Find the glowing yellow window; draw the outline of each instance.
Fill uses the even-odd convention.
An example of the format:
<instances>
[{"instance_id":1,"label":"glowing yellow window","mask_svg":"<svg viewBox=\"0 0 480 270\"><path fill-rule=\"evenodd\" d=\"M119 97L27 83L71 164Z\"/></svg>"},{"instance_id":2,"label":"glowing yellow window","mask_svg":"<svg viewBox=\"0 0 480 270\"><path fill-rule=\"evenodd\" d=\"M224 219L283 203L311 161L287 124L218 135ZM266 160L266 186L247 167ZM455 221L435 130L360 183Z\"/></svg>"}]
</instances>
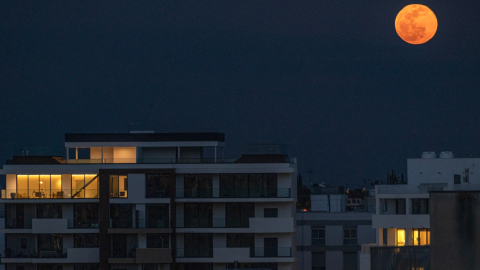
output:
<instances>
[{"instance_id":1,"label":"glowing yellow window","mask_svg":"<svg viewBox=\"0 0 480 270\"><path fill-rule=\"evenodd\" d=\"M397 246L405 246L406 240L406 234L405 229L397 229Z\"/></svg>"}]
</instances>

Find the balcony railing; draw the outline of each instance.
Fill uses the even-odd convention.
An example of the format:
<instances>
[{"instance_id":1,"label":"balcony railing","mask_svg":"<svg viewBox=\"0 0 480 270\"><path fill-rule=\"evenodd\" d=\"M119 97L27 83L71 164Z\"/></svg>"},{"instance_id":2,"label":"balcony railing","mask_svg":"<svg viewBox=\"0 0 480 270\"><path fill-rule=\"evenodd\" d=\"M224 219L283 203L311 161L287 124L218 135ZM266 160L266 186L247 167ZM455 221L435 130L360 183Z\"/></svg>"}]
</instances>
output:
<instances>
[{"instance_id":1,"label":"balcony railing","mask_svg":"<svg viewBox=\"0 0 480 270\"><path fill-rule=\"evenodd\" d=\"M163 219L110 219L110 228L125 229L132 228L169 228L169 220L170 219L167 218Z\"/></svg>"},{"instance_id":2,"label":"balcony railing","mask_svg":"<svg viewBox=\"0 0 480 270\"><path fill-rule=\"evenodd\" d=\"M255 257L291 257L292 255L292 248L290 247L280 247L276 248L260 247L255 247Z\"/></svg>"},{"instance_id":3,"label":"balcony railing","mask_svg":"<svg viewBox=\"0 0 480 270\"><path fill-rule=\"evenodd\" d=\"M43 190L16 189L1 189L1 199L89 199L93 199L98 198L98 189L90 189L82 190L73 198L71 196L72 193L76 194L75 190L71 191L55 189Z\"/></svg>"},{"instance_id":4,"label":"balcony railing","mask_svg":"<svg viewBox=\"0 0 480 270\"><path fill-rule=\"evenodd\" d=\"M179 228L225 228L226 226L225 219L223 218L215 218L211 219L205 218L201 218L203 219L176 219L176 227Z\"/></svg>"},{"instance_id":5,"label":"balcony railing","mask_svg":"<svg viewBox=\"0 0 480 270\"><path fill-rule=\"evenodd\" d=\"M213 256L213 250L209 248L205 247L206 248L193 249L177 248L176 250L176 254L177 258L212 258Z\"/></svg>"},{"instance_id":6,"label":"balcony railing","mask_svg":"<svg viewBox=\"0 0 480 270\"><path fill-rule=\"evenodd\" d=\"M66 164L101 164L124 163L149 164L204 164L227 163L241 163L238 158L175 158L105 158L101 159L70 159L66 160ZM286 159L284 163L295 163L295 158Z\"/></svg>"},{"instance_id":7,"label":"balcony railing","mask_svg":"<svg viewBox=\"0 0 480 270\"><path fill-rule=\"evenodd\" d=\"M199 189L192 189L178 188L176 191L176 197L179 198L291 198L291 188L264 189L229 189L225 188Z\"/></svg>"},{"instance_id":8,"label":"balcony railing","mask_svg":"<svg viewBox=\"0 0 480 270\"><path fill-rule=\"evenodd\" d=\"M63 248L62 250L50 250L35 252L28 252L24 250L10 249L8 246L5 252L5 257L8 258L67 258L67 248Z\"/></svg>"},{"instance_id":9,"label":"balcony railing","mask_svg":"<svg viewBox=\"0 0 480 270\"><path fill-rule=\"evenodd\" d=\"M99 224L98 219L89 219L81 220L67 219L67 228L70 229L81 229L85 228L90 229L97 229L99 228Z\"/></svg>"}]
</instances>

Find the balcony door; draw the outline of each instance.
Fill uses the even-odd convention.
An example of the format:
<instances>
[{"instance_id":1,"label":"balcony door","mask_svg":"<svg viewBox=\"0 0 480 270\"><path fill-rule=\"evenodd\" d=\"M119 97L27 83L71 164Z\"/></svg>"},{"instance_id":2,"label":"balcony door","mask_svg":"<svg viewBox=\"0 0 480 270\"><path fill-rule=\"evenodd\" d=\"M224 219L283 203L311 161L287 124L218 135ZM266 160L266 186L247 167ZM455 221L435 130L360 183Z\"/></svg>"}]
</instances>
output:
<instances>
[{"instance_id":1,"label":"balcony door","mask_svg":"<svg viewBox=\"0 0 480 270\"><path fill-rule=\"evenodd\" d=\"M264 238L264 256L267 257L277 257L278 255L278 239L276 238Z\"/></svg>"}]
</instances>

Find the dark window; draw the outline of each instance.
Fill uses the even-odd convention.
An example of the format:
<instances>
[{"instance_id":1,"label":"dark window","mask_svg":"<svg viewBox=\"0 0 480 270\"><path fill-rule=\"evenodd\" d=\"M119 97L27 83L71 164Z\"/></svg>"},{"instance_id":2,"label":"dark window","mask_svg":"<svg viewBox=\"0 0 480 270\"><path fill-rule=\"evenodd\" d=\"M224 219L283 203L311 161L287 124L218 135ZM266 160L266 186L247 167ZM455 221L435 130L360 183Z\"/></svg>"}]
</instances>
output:
<instances>
[{"instance_id":1,"label":"dark window","mask_svg":"<svg viewBox=\"0 0 480 270\"><path fill-rule=\"evenodd\" d=\"M40 203L36 204L36 218L41 219L47 219L62 218L62 204L52 203Z\"/></svg>"},{"instance_id":2,"label":"dark window","mask_svg":"<svg viewBox=\"0 0 480 270\"><path fill-rule=\"evenodd\" d=\"M99 264L97 263L77 263L75 264L74 265L74 270L98 270L99 268Z\"/></svg>"},{"instance_id":3,"label":"dark window","mask_svg":"<svg viewBox=\"0 0 480 270\"><path fill-rule=\"evenodd\" d=\"M247 227L249 226L249 218L254 217L254 203L226 203L226 227L234 228Z\"/></svg>"},{"instance_id":4,"label":"dark window","mask_svg":"<svg viewBox=\"0 0 480 270\"><path fill-rule=\"evenodd\" d=\"M186 174L184 177L184 198L207 198L212 197L212 174Z\"/></svg>"},{"instance_id":5,"label":"dark window","mask_svg":"<svg viewBox=\"0 0 480 270\"><path fill-rule=\"evenodd\" d=\"M240 263L240 262L235 265L235 263L227 263L227 269L241 269L245 268L250 269L260 269L277 270L278 268L278 263Z\"/></svg>"},{"instance_id":6,"label":"dark window","mask_svg":"<svg viewBox=\"0 0 480 270\"><path fill-rule=\"evenodd\" d=\"M147 211L147 224L146 224L148 228L168 228L169 226L169 204L148 204L146 205Z\"/></svg>"},{"instance_id":7,"label":"dark window","mask_svg":"<svg viewBox=\"0 0 480 270\"><path fill-rule=\"evenodd\" d=\"M323 228L312 228L312 245L325 245L325 229Z\"/></svg>"},{"instance_id":8,"label":"dark window","mask_svg":"<svg viewBox=\"0 0 480 270\"><path fill-rule=\"evenodd\" d=\"M21 247L22 249L26 249L27 247L27 243L26 239L21 239Z\"/></svg>"},{"instance_id":9,"label":"dark window","mask_svg":"<svg viewBox=\"0 0 480 270\"><path fill-rule=\"evenodd\" d=\"M429 212L429 203L428 199L412 199L412 214L428 214Z\"/></svg>"},{"instance_id":10,"label":"dark window","mask_svg":"<svg viewBox=\"0 0 480 270\"><path fill-rule=\"evenodd\" d=\"M455 174L454 177L454 184L461 184L461 175Z\"/></svg>"},{"instance_id":11,"label":"dark window","mask_svg":"<svg viewBox=\"0 0 480 270\"><path fill-rule=\"evenodd\" d=\"M278 217L278 208L264 208L264 217L267 218L274 218Z\"/></svg>"},{"instance_id":12,"label":"dark window","mask_svg":"<svg viewBox=\"0 0 480 270\"><path fill-rule=\"evenodd\" d=\"M343 269L346 270L357 270L358 268L357 263L358 265L357 252L344 252L343 255Z\"/></svg>"},{"instance_id":13,"label":"dark window","mask_svg":"<svg viewBox=\"0 0 480 270\"><path fill-rule=\"evenodd\" d=\"M209 228L213 226L213 216L212 212L213 204L211 203L185 203L184 206L184 214L185 218L184 223L184 227L189 228Z\"/></svg>"},{"instance_id":14,"label":"dark window","mask_svg":"<svg viewBox=\"0 0 480 270\"><path fill-rule=\"evenodd\" d=\"M357 230L355 229L344 229L344 241L343 241L345 245L356 245L357 243Z\"/></svg>"},{"instance_id":15,"label":"dark window","mask_svg":"<svg viewBox=\"0 0 480 270\"><path fill-rule=\"evenodd\" d=\"M16 268L14 269L19 270L25 270L25 267L23 266L16 266Z\"/></svg>"},{"instance_id":16,"label":"dark window","mask_svg":"<svg viewBox=\"0 0 480 270\"><path fill-rule=\"evenodd\" d=\"M22 204L7 204L5 205L6 217L5 226L10 229L17 228L23 228L25 227L24 216L24 205Z\"/></svg>"},{"instance_id":17,"label":"dark window","mask_svg":"<svg viewBox=\"0 0 480 270\"><path fill-rule=\"evenodd\" d=\"M74 204L74 227L77 228L98 228L98 204L96 203L87 203L85 204Z\"/></svg>"},{"instance_id":18,"label":"dark window","mask_svg":"<svg viewBox=\"0 0 480 270\"><path fill-rule=\"evenodd\" d=\"M81 233L83 234L74 234L74 247L77 248L95 248L99 247L99 241L98 234L87 234Z\"/></svg>"},{"instance_id":19,"label":"dark window","mask_svg":"<svg viewBox=\"0 0 480 270\"><path fill-rule=\"evenodd\" d=\"M112 257L115 258L127 258L127 235L125 234L112 234L111 237L112 253Z\"/></svg>"},{"instance_id":20,"label":"dark window","mask_svg":"<svg viewBox=\"0 0 480 270\"><path fill-rule=\"evenodd\" d=\"M181 264L177 264L177 270L213 270L213 264L209 263L179 263Z\"/></svg>"},{"instance_id":21,"label":"dark window","mask_svg":"<svg viewBox=\"0 0 480 270\"><path fill-rule=\"evenodd\" d=\"M254 234L227 234L227 248L250 248L250 256L254 257L254 252L255 248L254 241Z\"/></svg>"},{"instance_id":22,"label":"dark window","mask_svg":"<svg viewBox=\"0 0 480 270\"><path fill-rule=\"evenodd\" d=\"M111 228L133 228L133 204L112 204L111 203L110 208Z\"/></svg>"},{"instance_id":23,"label":"dark window","mask_svg":"<svg viewBox=\"0 0 480 270\"><path fill-rule=\"evenodd\" d=\"M46 263L47 264L42 263L41 264L37 264L37 270L61 270L63 269L63 265L62 264Z\"/></svg>"},{"instance_id":24,"label":"dark window","mask_svg":"<svg viewBox=\"0 0 480 270\"><path fill-rule=\"evenodd\" d=\"M184 240L185 254L184 252L185 257L213 257L213 234L184 234Z\"/></svg>"},{"instance_id":25,"label":"dark window","mask_svg":"<svg viewBox=\"0 0 480 270\"><path fill-rule=\"evenodd\" d=\"M254 197L277 197L277 174L220 174L220 197L235 197L239 198Z\"/></svg>"},{"instance_id":26,"label":"dark window","mask_svg":"<svg viewBox=\"0 0 480 270\"><path fill-rule=\"evenodd\" d=\"M39 253L43 252L56 251L60 254L62 254L63 250L63 235L61 234L37 234L37 245Z\"/></svg>"},{"instance_id":27,"label":"dark window","mask_svg":"<svg viewBox=\"0 0 480 270\"><path fill-rule=\"evenodd\" d=\"M147 234L147 248L169 248L169 234Z\"/></svg>"},{"instance_id":28,"label":"dark window","mask_svg":"<svg viewBox=\"0 0 480 270\"><path fill-rule=\"evenodd\" d=\"M312 262L312 270L325 270L326 264L326 257L325 252L312 252L311 256Z\"/></svg>"},{"instance_id":29,"label":"dark window","mask_svg":"<svg viewBox=\"0 0 480 270\"><path fill-rule=\"evenodd\" d=\"M404 199L396 199L396 214L406 214L406 200Z\"/></svg>"},{"instance_id":30,"label":"dark window","mask_svg":"<svg viewBox=\"0 0 480 270\"><path fill-rule=\"evenodd\" d=\"M146 177L146 198L168 198L170 197L171 187L171 176L169 175L157 174L147 174Z\"/></svg>"}]
</instances>

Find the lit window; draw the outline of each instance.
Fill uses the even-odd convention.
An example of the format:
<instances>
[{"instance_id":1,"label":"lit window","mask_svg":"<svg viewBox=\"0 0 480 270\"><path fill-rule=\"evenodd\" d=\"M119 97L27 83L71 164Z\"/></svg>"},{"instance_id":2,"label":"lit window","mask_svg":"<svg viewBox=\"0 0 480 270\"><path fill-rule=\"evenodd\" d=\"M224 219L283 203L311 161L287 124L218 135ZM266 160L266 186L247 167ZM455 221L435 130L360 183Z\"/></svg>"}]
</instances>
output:
<instances>
[{"instance_id":1,"label":"lit window","mask_svg":"<svg viewBox=\"0 0 480 270\"><path fill-rule=\"evenodd\" d=\"M316 229L312 229L312 245L325 245L325 229L323 228L314 228Z\"/></svg>"},{"instance_id":2,"label":"lit window","mask_svg":"<svg viewBox=\"0 0 480 270\"><path fill-rule=\"evenodd\" d=\"M405 246L406 242L406 234L405 229L397 229L397 246Z\"/></svg>"},{"instance_id":3,"label":"lit window","mask_svg":"<svg viewBox=\"0 0 480 270\"><path fill-rule=\"evenodd\" d=\"M415 246L419 245L421 246L430 244L430 230L428 229L413 229L413 243Z\"/></svg>"}]
</instances>

